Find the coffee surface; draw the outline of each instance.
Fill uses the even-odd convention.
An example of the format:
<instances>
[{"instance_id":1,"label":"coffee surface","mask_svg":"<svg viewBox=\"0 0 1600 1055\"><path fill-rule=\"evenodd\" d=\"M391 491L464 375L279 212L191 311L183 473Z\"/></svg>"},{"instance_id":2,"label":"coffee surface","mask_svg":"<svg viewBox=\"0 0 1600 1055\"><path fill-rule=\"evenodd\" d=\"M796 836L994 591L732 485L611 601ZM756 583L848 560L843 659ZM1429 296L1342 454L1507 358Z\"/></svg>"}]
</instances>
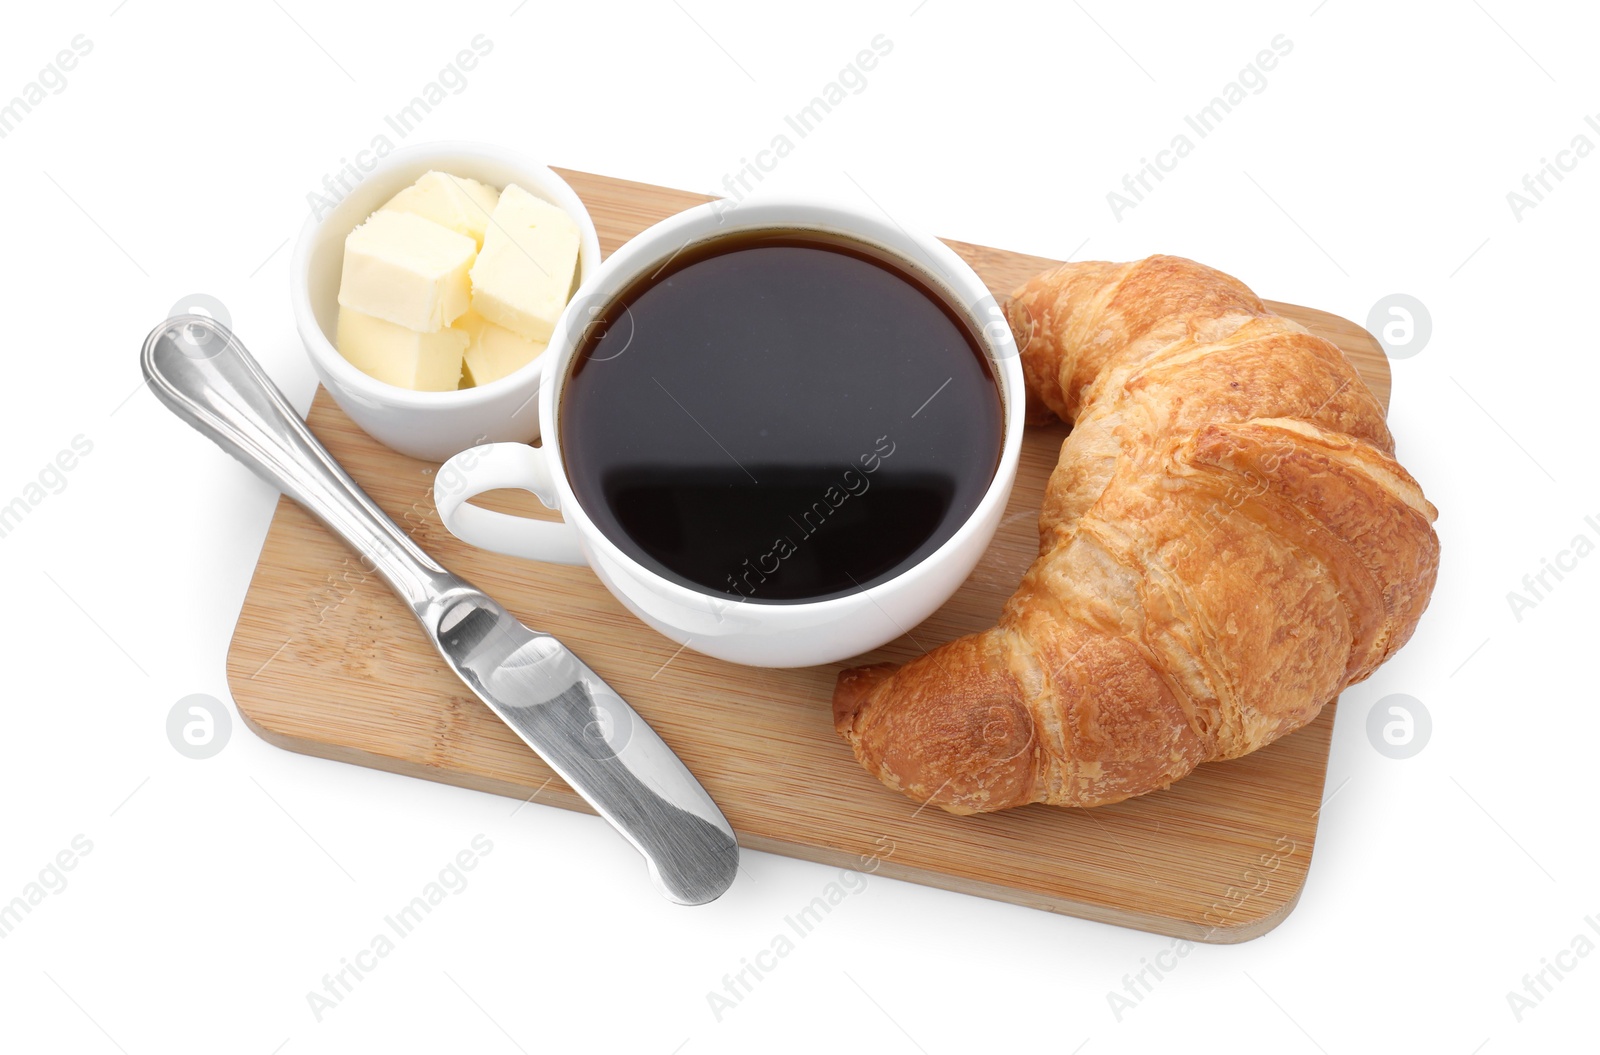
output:
<instances>
[{"instance_id":1,"label":"coffee surface","mask_svg":"<svg viewBox=\"0 0 1600 1055\"><path fill-rule=\"evenodd\" d=\"M973 333L944 297L886 254L851 240L818 232L735 233L692 246L618 296L582 337L559 407L558 426L568 477L579 500L608 538L645 566L684 586L753 602L801 602L847 594L891 577L932 553L966 521L993 479L1002 446L1003 408L994 375Z\"/></svg>"}]
</instances>

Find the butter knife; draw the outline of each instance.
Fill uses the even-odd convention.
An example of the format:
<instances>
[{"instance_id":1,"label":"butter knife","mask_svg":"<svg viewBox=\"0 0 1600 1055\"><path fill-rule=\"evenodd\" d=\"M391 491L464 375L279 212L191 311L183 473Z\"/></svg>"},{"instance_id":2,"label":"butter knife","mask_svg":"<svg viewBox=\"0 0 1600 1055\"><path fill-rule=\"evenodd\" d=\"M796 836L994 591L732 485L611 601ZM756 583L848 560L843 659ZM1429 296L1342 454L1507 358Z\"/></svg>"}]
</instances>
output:
<instances>
[{"instance_id":1,"label":"butter knife","mask_svg":"<svg viewBox=\"0 0 1600 1055\"><path fill-rule=\"evenodd\" d=\"M666 898L680 904L704 904L722 894L735 878L740 852L732 829L707 792L653 729L601 678L553 636L527 628L493 600L431 559L365 494L310 431L248 351L226 327L206 316L186 315L169 318L150 333L142 349L142 370L153 393L173 412L314 515L367 561L407 604L448 665L476 695L645 857L652 880Z\"/></svg>"}]
</instances>

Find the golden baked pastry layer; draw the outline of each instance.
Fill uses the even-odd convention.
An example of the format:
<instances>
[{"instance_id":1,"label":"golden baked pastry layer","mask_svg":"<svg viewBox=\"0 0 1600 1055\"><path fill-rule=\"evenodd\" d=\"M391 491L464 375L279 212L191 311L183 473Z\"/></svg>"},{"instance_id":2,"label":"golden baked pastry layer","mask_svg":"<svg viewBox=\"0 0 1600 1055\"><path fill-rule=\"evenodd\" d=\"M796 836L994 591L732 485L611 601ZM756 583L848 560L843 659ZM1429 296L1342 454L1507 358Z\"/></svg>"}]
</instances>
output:
<instances>
[{"instance_id":1,"label":"golden baked pastry layer","mask_svg":"<svg viewBox=\"0 0 1600 1055\"><path fill-rule=\"evenodd\" d=\"M957 814L992 811L1033 803L1091 807L1166 787L1202 762L1241 756L1305 725L1347 685L1365 678L1410 637L1431 594L1437 571L1436 511L1399 462L1379 404L1337 347L1272 312L1239 280L1186 259L1158 256L1131 264L1066 264L1026 283L1007 306L1028 386L1030 417L1058 415L1074 425L1048 484L1040 517L1040 551L994 628L950 642L903 667L880 665L844 671L834 693L834 722L864 766L888 786Z\"/></svg>"}]
</instances>

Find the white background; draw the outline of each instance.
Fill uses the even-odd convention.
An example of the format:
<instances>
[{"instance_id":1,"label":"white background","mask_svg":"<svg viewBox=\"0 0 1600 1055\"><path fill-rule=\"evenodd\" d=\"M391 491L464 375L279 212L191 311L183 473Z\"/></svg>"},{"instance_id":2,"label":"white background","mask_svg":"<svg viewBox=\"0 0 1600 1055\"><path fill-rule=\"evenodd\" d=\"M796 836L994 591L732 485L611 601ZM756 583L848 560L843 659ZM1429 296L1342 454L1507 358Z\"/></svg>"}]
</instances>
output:
<instances>
[{"instance_id":1,"label":"white background","mask_svg":"<svg viewBox=\"0 0 1600 1055\"><path fill-rule=\"evenodd\" d=\"M0 544L7 586L0 901L11 899L81 833L94 848L0 945L0 1048L18 1051L613 1051L880 1050L1214 1051L1592 1051L1600 954L1583 957L1520 1022L1506 998L1600 916L1593 774L1600 755L1594 678L1600 557L1586 558L1518 620L1506 596L1600 517L1593 458L1598 157L1584 157L1537 207L1515 215L1506 195L1580 133L1600 105L1592 5L1475 0L1197 4L862 2L771 9L721 0L651 0L620 9L540 0L344 7L293 0L216 4L108 0L13 9L0 40L0 99L10 98L79 33L93 49L0 143L6 318L0 505L18 495L80 434L94 449ZM747 852L747 876L713 907L678 909L655 897L636 856L596 819L281 752L241 728L211 760L186 759L167 742L167 712L192 692L228 699L223 655L275 500L270 490L170 416L138 383L139 340L186 293L217 295L248 345L301 408L314 391L286 301L289 248L315 188L479 33L494 50L406 141L470 137L519 147L559 165L712 193L879 33L894 49L762 187L830 192L942 235L1060 258L1182 253L1235 272L1268 297L1316 305L1361 321L1382 296L1409 293L1429 308L1432 338L1394 366L1393 424L1401 457L1440 509L1443 567L1433 603L1410 646L1340 705L1321 832L1302 904L1279 929L1243 947L1199 947L1119 1021L1106 998L1170 940L873 877L719 1023L705 998L837 875L821 866ZM495 846L460 891L318 1023L305 999L479 832ZM1117 220L1105 196L1281 33L1294 49L1146 200ZM1412 759L1384 758L1365 732L1374 703L1397 692L1424 702L1432 738Z\"/></svg>"}]
</instances>

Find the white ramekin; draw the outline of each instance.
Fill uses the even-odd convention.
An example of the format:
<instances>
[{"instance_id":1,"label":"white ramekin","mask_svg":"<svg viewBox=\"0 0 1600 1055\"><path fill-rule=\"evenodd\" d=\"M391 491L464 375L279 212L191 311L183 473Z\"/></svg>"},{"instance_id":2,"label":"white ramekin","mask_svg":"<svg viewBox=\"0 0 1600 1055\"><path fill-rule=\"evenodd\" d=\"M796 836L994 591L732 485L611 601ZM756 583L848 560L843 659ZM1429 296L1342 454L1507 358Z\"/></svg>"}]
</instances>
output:
<instances>
[{"instance_id":1,"label":"white ramekin","mask_svg":"<svg viewBox=\"0 0 1600 1055\"><path fill-rule=\"evenodd\" d=\"M349 232L389 199L431 169L501 187L513 183L565 210L578 223L580 234L579 285L595 273L601 263L598 236L588 211L569 185L547 167L514 152L483 143L441 142L402 148L384 157L338 205L321 218L310 217L302 228L291 265L291 300L296 326L317 376L346 414L376 440L401 453L430 461L442 461L473 445L487 441L529 442L540 435L538 401L545 355L508 376L482 386L458 391L421 392L395 387L365 374L342 357L334 346L344 243Z\"/></svg>"}]
</instances>

